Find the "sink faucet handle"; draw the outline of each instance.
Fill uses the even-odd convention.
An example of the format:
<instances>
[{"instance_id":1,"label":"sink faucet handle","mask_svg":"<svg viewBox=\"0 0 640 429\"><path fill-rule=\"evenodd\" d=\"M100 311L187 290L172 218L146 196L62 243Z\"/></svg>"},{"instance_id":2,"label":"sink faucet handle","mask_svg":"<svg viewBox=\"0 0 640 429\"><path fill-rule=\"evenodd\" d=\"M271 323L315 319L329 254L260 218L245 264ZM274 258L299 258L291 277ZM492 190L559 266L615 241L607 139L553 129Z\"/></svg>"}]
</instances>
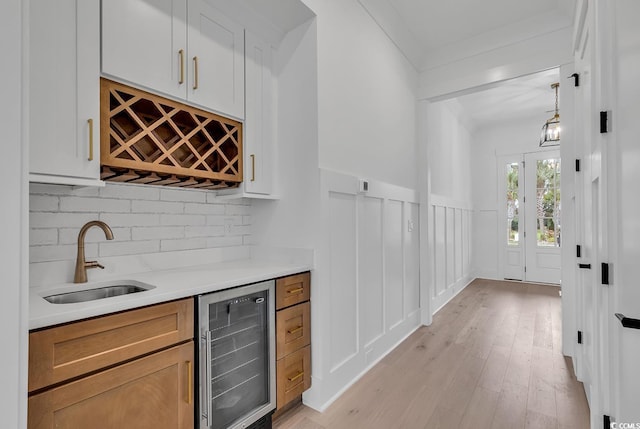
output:
<instances>
[{"instance_id":1,"label":"sink faucet handle","mask_svg":"<svg viewBox=\"0 0 640 429\"><path fill-rule=\"evenodd\" d=\"M96 261L88 261L85 263L85 267L88 268L97 268L104 269L105 267Z\"/></svg>"}]
</instances>

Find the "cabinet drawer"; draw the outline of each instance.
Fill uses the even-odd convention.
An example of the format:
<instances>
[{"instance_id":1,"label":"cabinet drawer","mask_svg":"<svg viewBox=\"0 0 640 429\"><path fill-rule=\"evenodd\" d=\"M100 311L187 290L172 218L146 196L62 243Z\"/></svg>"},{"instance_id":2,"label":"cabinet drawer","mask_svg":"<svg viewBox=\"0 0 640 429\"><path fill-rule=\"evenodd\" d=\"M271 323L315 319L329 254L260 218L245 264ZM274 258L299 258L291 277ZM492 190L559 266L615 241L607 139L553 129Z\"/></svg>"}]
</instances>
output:
<instances>
[{"instance_id":1,"label":"cabinet drawer","mask_svg":"<svg viewBox=\"0 0 640 429\"><path fill-rule=\"evenodd\" d=\"M29 413L28 424L29 429L77 428L122 428L193 429L193 350L193 341L168 349L98 373L32 396L28 400Z\"/></svg>"},{"instance_id":2,"label":"cabinet drawer","mask_svg":"<svg viewBox=\"0 0 640 429\"><path fill-rule=\"evenodd\" d=\"M300 274L281 278L276 280L276 310L290 306L302 302L310 300L310 272Z\"/></svg>"},{"instance_id":3,"label":"cabinet drawer","mask_svg":"<svg viewBox=\"0 0 640 429\"><path fill-rule=\"evenodd\" d=\"M189 339L193 338L193 299L188 299L161 304L73 323L31 333L29 337L29 392L33 391L47 386L104 368Z\"/></svg>"},{"instance_id":4,"label":"cabinet drawer","mask_svg":"<svg viewBox=\"0 0 640 429\"><path fill-rule=\"evenodd\" d=\"M278 360L289 354L301 348L310 344L310 303L306 302L277 312L276 317L276 330L277 346L276 351Z\"/></svg>"},{"instance_id":5,"label":"cabinet drawer","mask_svg":"<svg viewBox=\"0 0 640 429\"><path fill-rule=\"evenodd\" d=\"M307 346L277 361L277 408L281 408L300 395L306 390L311 387L311 363L310 346Z\"/></svg>"}]
</instances>

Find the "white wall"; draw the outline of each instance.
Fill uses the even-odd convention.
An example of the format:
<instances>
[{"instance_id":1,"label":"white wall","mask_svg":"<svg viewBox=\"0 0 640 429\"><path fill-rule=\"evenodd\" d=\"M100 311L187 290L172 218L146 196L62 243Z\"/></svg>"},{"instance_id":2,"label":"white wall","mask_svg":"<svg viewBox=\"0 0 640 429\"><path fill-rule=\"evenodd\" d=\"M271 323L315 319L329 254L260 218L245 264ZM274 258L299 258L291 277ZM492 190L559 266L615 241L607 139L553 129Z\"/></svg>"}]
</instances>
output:
<instances>
[{"instance_id":1,"label":"white wall","mask_svg":"<svg viewBox=\"0 0 640 429\"><path fill-rule=\"evenodd\" d=\"M318 273L322 273L322 282L313 281L312 291L313 387L304 396L306 404L321 410L325 408L373 365L420 325L420 258L419 241L420 233L418 193L414 190L378 181L370 181L368 193L359 192L359 178L322 169L321 176L322 221L318 228L326 232L320 243L316 265Z\"/></svg>"},{"instance_id":2,"label":"white wall","mask_svg":"<svg viewBox=\"0 0 640 429\"><path fill-rule=\"evenodd\" d=\"M316 264L312 274L312 387L304 396L305 403L317 409L324 408L355 380L376 360L390 351L397 342L419 325L418 297L419 267L418 258L419 212L416 198L408 201L401 195L414 193L417 186L417 130L415 94L418 74L356 0L337 2L306 0L306 4L317 14L317 18L288 33L277 54L278 118L276 169L277 192L282 198L276 201L254 201L252 208L252 241L259 246L310 248L314 250ZM368 200L357 195L358 178L366 178L389 192ZM344 196L321 181L321 175L344 178L350 188ZM409 216L415 225L411 236L405 231ZM383 270L380 259L388 254L388 266ZM382 314L375 309L385 304L390 312ZM364 249L371 250L373 257L364 258ZM344 330L335 324L339 319L345 322ZM362 217L371 210L371 217ZM365 246L366 239L374 240ZM370 286L371 294L364 293Z\"/></svg>"},{"instance_id":3,"label":"white wall","mask_svg":"<svg viewBox=\"0 0 640 429\"><path fill-rule=\"evenodd\" d=\"M30 184L30 235L29 239L30 285L36 286L43 282L47 283L72 281L76 256L78 234L82 225L91 220L102 220L112 228L114 239L108 242L99 228L92 228L86 235L85 257L93 259L103 257L248 245L250 241L250 199L221 200L211 191L176 189L168 187L107 183L104 188L90 187L76 188L58 185ZM64 261L67 267L65 277L53 277L49 262ZM62 274L66 270L56 270Z\"/></svg>"},{"instance_id":4,"label":"white wall","mask_svg":"<svg viewBox=\"0 0 640 429\"><path fill-rule=\"evenodd\" d=\"M422 201L426 208L426 215L423 219L428 229L423 251L428 259L422 264L430 268L423 274L427 281L422 290L430 297L424 305L428 305L432 315L464 288L473 278L471 261L473 256L472 247L472 225L471 172L471 134L467 120L456 99L433 103L423 102L422 119L426 124L422 131L425 135L423 143L427 146L426 155L429 174L428 180L429 196Z\"/></svg>"},{"instance_id":5,"label":"white wall","mask_svg":"<svg viewBox=\"0 0 640 429\"><path fill-rule=\"evenodd\" d=\"M2 13L0 13L0 48L3 53L5 67L0 72L3 83L0 87L0 122L3 131L1 144L5 161L0 171L0 180L4 185L0 191L0 197L3 207L0 211L0 222L4 226L2 238L0 242L0 256L2 260L2 300L0 300L0 325L2 329L1 339L3 350L0 354L0 413L3 427L12 428L26 428L27 392L26 388L27 372L27 329L28 309L26 304L27 288L25 242L27 237L25 216L26 210L26 151L23 144L22 125L22 41L21 16L22 2L18 0L9 0L2 3Z\"/></svg>"},{"instance_id":6,"label":"white wall","mask_svg":"<svg viewBox=\"0 0 640 429\"><path fill-rule=\"evenodd\" d=\"M428 149L427 160L431 176L431 193L457 201L468 203L471 201L471 164L470 159L471 136L468 125L465 120L463 112L455 100L449 100L429 104L427 110L426 127Z\"/></svg>"},{"instance_id":7,"label":"white wall","mask_svg":"<svg viewBox=\"0 0 640 429\"><path fill-rule=\"evenodd\" d=\"M355 0L331 1L306 0L318 15L318 77L320 140L319 149L320 167L417 189L417 150L416 93L418 81L418 73L360 4Z\"/></svg>"}]
</instances>

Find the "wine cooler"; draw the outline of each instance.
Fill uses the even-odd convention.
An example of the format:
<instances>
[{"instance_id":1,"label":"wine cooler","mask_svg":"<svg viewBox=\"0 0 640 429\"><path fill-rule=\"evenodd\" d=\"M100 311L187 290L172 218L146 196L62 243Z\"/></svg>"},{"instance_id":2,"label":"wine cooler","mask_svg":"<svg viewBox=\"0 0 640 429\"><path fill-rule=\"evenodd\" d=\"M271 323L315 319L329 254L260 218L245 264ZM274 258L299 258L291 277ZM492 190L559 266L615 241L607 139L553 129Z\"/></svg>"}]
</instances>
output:
<instances>
[{"instance_id":1,"label":"wine cooler","mask_svg":"<svg viewBox=\"0 0 640 429\"><path fill-rule=\"evenodd\" d=\"M198 415L201 429L225 429L248 428L275 410L276 401L275 380L275 329L274 280L255 284L198 296L199 324L199 371L200 375Z\"/></svg>"}]
</instances>

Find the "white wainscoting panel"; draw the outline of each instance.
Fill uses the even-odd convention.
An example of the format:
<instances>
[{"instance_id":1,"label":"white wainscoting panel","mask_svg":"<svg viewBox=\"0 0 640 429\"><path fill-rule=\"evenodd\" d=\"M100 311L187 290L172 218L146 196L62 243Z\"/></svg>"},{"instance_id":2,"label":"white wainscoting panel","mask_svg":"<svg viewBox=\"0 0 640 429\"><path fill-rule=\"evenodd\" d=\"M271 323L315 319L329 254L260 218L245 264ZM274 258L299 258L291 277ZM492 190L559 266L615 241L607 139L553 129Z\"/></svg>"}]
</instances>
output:
<instances>
[{"instance_id":1,"label":"white wainscoting panel","mask_svg":"<svg viewBox=\"0 0 640 429\"><path fill-rule=\"evenodd\" d=\"M432 195L430 200L429 215L431 222L433 246L432 265L433 272L431 277L435 283L432 288L433 294L431 301L432 313L436 312L465 287L472 280L470 263L472 252L472 210L470 205L437 195Z\"/></svg>"},{"instance_id":2,"label":"white wainscoting panel","mask_svg":"<svg viewBox=\"0 0 640 429\"><path fill-rule=\"evenodd\" d=\"M383 198L363 197L362 203L359 207L358 218L358 267L360 290L363 296L362 302L363 332L365 347L369 346L374 340L383 335L384 329L383 248L382 226L383 212Z\"/></svg>"},{"instance_id":3,"label":"white wainscoting panel","mask_svg":"<svg viewBox=\"0 0 640 429\"><path fill-rule=\"evenodd\" d=\"M346 389L420 325L420 265L420 230L419 225L420 213L418 193L414 190L372 180L368 180L368 191L360 192L359 178L321 169L322 228L318 232L320 245L318 249L313 283L312 314L313 337L312 358L312 388L303 395L305 404L322 411Z\"/></svg>"},{"instance_id":4,"label":"white wainscoting panel","mask_svg":"<svg viewBox=\"0 0 640 429\"><path fill-rule=\"evenodd\" d=\"M357 314L353 311L357 306L356 259L356 199L354 195L335 192L329 192L329 198L330 206L329 211L332 227L330 233L332 251L330 255L332 269L330 279L330 286L332 307L331 328L331 356L330 360L332 367L337 367L355 355L358 350Z\"/></svg>"},{"instance_id":5,"label":"white wainscoting panel","mask_svg":"<svg viewBox=\"0 0 640 429\"><path fill-rule=\"evenodd\" d=\"M385 302L386 326L388 330L392 329L404 320L403 304L404 300L403 293L403 285L404 281L403 270L403 201L389 200L386 201L386 215L384 219L385 242L384 245L385 267Z\"/></svg>"}]
</instances>

